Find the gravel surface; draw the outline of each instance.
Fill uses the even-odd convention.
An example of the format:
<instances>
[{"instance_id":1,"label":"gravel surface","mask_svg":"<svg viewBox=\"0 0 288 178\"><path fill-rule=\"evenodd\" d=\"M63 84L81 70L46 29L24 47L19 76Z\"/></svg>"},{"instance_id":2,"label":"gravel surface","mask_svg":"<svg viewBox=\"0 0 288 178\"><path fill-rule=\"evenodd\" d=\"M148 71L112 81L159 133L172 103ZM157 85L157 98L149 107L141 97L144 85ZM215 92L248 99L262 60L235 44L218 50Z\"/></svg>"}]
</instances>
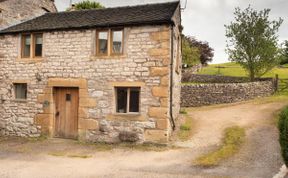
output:
<instances>
[{"instance_id":1,"label":"gravel surface","mask_svg":"<svg viewBox=\"0 0 288 178\"><path fill-rule=\"evenodd\" d=\"M0 177L3 178L63 178L118 177L125 177L130 178L139 177L172 178L176 177L215 178L231 177L242 178L271 178L278 173L280 168L283 164L280 153L280 149L278 141L278 133L275 122L275 113L283 107L288 104L288 102L278 102L262 104L244 103L231 106L229 105L218 107L206 107L189 109L189 114L195 121L195 133L192 139L186 142L176 142L175 144L185 148L179 149L175 149L159 152L152 151L146 152L128 149L116 149L108 151L100 151L90 146L80 145L70 140L64 140L54 139L38 142L28 142L16 140L0 140ZM217 148L221 143L224 128L236 125L246 128L246 140L238 154L224 161L218 167L205 168L197 167L192 165L193 160L202 154ZM72 157L66 156L69 155L89 155L89 158Z\"/></svg>"}]
</instances>

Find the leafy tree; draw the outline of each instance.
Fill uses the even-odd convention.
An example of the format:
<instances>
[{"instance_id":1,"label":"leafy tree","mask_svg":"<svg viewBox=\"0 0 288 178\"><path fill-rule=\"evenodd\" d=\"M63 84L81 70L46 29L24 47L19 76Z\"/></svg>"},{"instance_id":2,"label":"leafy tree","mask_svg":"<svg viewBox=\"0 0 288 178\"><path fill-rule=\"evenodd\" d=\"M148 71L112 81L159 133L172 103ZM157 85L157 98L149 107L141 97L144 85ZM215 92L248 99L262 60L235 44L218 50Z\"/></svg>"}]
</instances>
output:
<instances>
[{"instance_id":1,"label":"leafy tree","mask_svg":"<svg viewBox=\"0 0 288 178\"><path fill-rule=\"evenodd\" d=\"M78 3L77 2L74 6L75 10L79 10L92 9L99 9L106 8L98 2L87 0L83 0L85 1L82 1ZM69 8L68 11L72 9L70 8Z\"/></svg>"},{"instance_id":2,"label":"leafy tree","mask_svg":"<svg viewBox=\"0 0 288 178\"><path fill-rule=\"evenodd\" d=\"M185 36L183 34L182 40L183 54L183 59L184 63L188 64L190 67L195 64L200 63L206 65L213 60L214 55L213 51L215 51L209 46L208 42L206 42L200 41L193 37Z\"/></svg>"},{"instance_id":3,"label":"leafy tree","mask_svg":"<svg viewBox=\"0 0 288 178\"><path fill-rule=\"evenodd\" d=\"M204 41L197 40L196 38L191 38L190 36L190 40L193 47L197 47L199 49L200 55L200 60L201 64L206 65L209 63L207 62L212 62L214 55L214 49L210 47L208 42Z\"/></svg>"},{"instance_id":4,"label":"leafy tree","mask_svg":"<svg viewBox=\"0 0 288 178\"><path fill-rule=\"evenodd\" d=\"M193 47L189 38L183 35L182 40L182 53L183 63L187 64L189 68L196 64L200 63L200 53L198 48L197 47Z\"/></svg>"},{"instance_id":5,"label":"leafy tree","mask_svg":"<svg viewBox=\"0 0 288 178\"><path fill-rule=\"evenodd\" d=\"M275 67L279 62L280 51L277 44L278 40L277 32L283 21L280 17L278 20L269 21L269 17L270 9L265 9L259 12L253 9L249 5L249 7L242 11L240 8L236 8L234 13L235 17L235 21L230 23L230 25L225 25L226 29L226 37L228 38L227 45L227 51L231 60L239 64L248 72L250 80L254 81L256 77L260 77Z\"/></svg>"},{"instance_id":6,"label":"leafy tree","mask_svg":"<svg viewBox=\"0 0 288 178\"><path fill-rule=\"evenodd\" d=\"M281 56L281 60L280 64L283 65L284 64L288 64L288 40L286 40L283 44L282 55Z\"/></svg>"}]
</instances>

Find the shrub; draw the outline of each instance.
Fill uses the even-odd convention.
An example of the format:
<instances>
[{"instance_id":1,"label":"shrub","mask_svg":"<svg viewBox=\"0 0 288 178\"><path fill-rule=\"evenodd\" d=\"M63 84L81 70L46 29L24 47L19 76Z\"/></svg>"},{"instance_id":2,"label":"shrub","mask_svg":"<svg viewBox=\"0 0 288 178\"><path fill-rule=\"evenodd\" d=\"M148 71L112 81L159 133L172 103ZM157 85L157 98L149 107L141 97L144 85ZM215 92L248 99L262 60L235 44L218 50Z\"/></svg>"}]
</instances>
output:
<instances>
[{"instance_id":1,"label":"shrub","mask_svg":"<svg viewBox=\"0 0 288 178\"><path fill-rule=\"evenodd\" d=\"M279 115L279 121L278 126L280 134L279 135L279 139L281 147L281 150L282 156L286 165L288 165L288 107L287 107L283 109Z\"/></svg>"}]
</instances>

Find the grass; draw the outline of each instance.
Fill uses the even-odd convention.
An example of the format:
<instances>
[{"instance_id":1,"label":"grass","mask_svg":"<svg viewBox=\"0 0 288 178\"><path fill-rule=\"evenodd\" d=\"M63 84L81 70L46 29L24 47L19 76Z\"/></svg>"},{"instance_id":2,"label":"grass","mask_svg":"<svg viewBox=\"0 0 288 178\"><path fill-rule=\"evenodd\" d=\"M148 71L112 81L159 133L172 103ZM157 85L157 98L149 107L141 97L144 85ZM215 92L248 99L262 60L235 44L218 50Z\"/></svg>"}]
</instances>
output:
<instances>
[{"instance_id":1,"label":"grass","mask_svg":"<svg viewBox=\"0 0 288 178\"><path fill-rule=\"evenodd\" d=\"M184 123L180 125L180 129L177 134L177 136L181 141L185 141L190 139L193 133L193 128L192 130L193 123L193 119L190 117L186 115L185 117L185 121Z\"/></svg>"},{"instance_id":2,"label":"grass","mask_svg":"<svg viewBox=\"0 0 288 178\"><path fill-rule=\"evenodd\" d=\"M56 152L52 152L48 153L48 155L58 157L63 157L76 158L80 158L85 159L93 157L91 155L81 154L68 154L67 152L63 151L54 151Z\"/></svg>"},{"instance_id":3,"label":"grass","mask_svg":"<svg viewBox=\"0 0 288 178\"><path fill-rule=\"evenodd\" d=\"M227 76L242 77L246 77L248 76L247 73L240 65L233 62L229 62L231 63L216 64L208 65L208 66L203 68L198 74L217 75ZM284 68L276 67L261 77L263 77L263 78L267 77L271 78L275 78L275 75L278 74L280 80L281 79L288 79L288 68ZM282 91L280 92L277 93L281 95L287 95L288 97L288 92L286 91ZM287 85L284 83L280 83L280 85Z\"/></svg>"},{"instance_id":4,"label":"grass","mask_svg":"<svg viewBox=\"0 0 288 178\"><path fill-rule=\"evenodd\" d=\"M77 143L84 146L88 146L98 151L110 151L114 149L126 149L140 151L145 151L150 152L148 151L153 151L157 152L166 151L170 149L176 149L176 147L164 145L165 144L154 144L150 143L138 144L125 142L116 144L100 143L91 143L79 142Z\"/></svg>"},{"instance_id":5,"label":"grass","mask_svg":"<svg viewBox=\"0 0 288 178\"><path fill-rule=\"evenodd\" d=\"M247 75L246 71L238 64L237 64L233 62L229 62L231 63L216 64L212 64L205 67L199 72L199 74L218 75L229 76L242 77L246 77ZM281 68L275 67L275 68L263 76L264 77L275 77L276 74L280 75L279 76L279 78L288 78L288 69L286 68ZM216 67L225 67L223 68L218 68Z\"/></svg>"},{"instance_id":6,"label":"grass","mask_svg":"<svg viewBox=\"0 0 288 178\"><path fill-rule=\"evenodd\" d=\"M184 109L180 109L180 114L187 114L187 111Z\"/></svg>"},{"instance_id":7,"label":"grass","mask_svg":"<svg viewBox=\"0 0 288 178\"><path fill-rule=\"evenodd\" d=\"M237 126L233 126L235 127L230 127L225 129L225 132L223 140L223 145L217 150L199 157L194 162L195 165L201 166L205 167L216 166L223 160L226 159L231 156L238 152L239 149L243 143L245 138L245 129Z\"/></svg>"}]
</instances>

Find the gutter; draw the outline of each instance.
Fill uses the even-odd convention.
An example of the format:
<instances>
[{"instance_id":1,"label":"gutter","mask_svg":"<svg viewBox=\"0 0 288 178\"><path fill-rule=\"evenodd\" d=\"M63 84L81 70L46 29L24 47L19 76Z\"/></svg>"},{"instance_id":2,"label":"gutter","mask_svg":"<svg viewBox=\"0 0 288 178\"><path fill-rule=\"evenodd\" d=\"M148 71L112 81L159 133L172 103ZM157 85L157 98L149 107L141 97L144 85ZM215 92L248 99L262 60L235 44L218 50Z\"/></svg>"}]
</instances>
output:
<instances>
[{"instance_id":1,"label":"gutter","mask_svg":"<svg viewBox=\"0 0 288 178\"><path fill-rule=\"evenodd\" d=\"M170 31L171 35L171 51L170 56L171 54L170 59L171 63L170 64L170 109L169 107L170 111L170 124L172 125L172 129L175 130L175 122L173 116L173 73L174 57L174 36L173 25L171 25L170 27L171 33Z\"/></svg>"}]
</instances>

